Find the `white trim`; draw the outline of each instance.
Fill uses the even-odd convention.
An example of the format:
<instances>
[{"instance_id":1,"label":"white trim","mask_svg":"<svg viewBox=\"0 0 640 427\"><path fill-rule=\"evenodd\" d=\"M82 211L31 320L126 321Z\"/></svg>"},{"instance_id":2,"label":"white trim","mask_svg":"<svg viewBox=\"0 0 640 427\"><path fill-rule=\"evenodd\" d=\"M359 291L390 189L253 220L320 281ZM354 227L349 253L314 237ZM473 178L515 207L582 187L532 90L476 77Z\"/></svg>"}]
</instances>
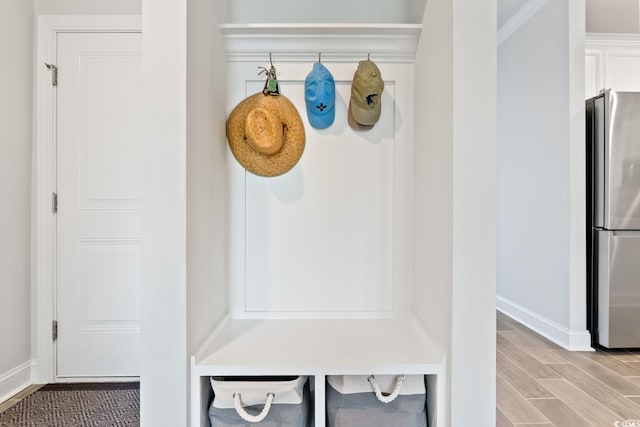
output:
<instances>
[{"instance_id":1,"label":"white trim","mask_svg":"<svg viewBox=\"0 0 640 427\"><path fill-rule=\"evenodd\" d=\"M522 6L508 21L500 27L498 31L497 42L498 46L513 35L516 31L537 13L549 0L530 0Z\"/></svg>"},{"instance_id":2,"label":"white trim","mask_svg":"<svg viewBox=\"0 0 640 427\"><path fill-rule=\"evenodd\" d=\"M599 92L600 88L604 88L604 61L605 49L593 49L587 46L585 49L585 60L587 57L591 57L595 58L596 64L596 92L591 96L595 96ZM589 72L585 67L585 75ZM587 96L585 93L585 99Z\"/></svg>"},{"instance_id":3,"label":"white trim","mask_svg":"<svg viewBox=\"0 0 640 427\"><path fill-rule=\"evenodd\" d=\"M544 337L570 351L592 351L590 334L586 329L582 330L570 330L512 301L500 296L496 296L496 306L499 311L510 317Z\"/></svg>"},{"instance_id":4,"label":"white trim","mask_svg":"<svg viewBox=\"0 0 640 427\"><path fill-rule=\"evenodd\" d=\"M569 51L568 60L570 80L569 85L569 235L569 308L568 326L570 331L569 338L569 349L583 345L589 346L591 341L588 332L584 343L582 333L586 333L587 306L586 289L587 278L586 245L586 216L585 212L586 200L586 177L585 120L585 46L584 37L585 31L584 0L569 3ZM577 336L572 332L577 332Z\"/></svg>"},{"instance_id":5,"label":"white trim","mask_svg":"<svg viewBox=\"0 0 640 427\"><path fill-rule=\"evenodd\" d=\"M38 383L55 382L55 351L51 336L51 323L55 315L55 254L54 250L55 234L55 218L51 211L51 193L55 191L55 92L51 84L51 77L43 62L55 64L57 34L67 32L141 32L141 17L137 15L42 15L37 18L36 36L35 85L36 98L35 103L35 133L33 153L33 181L34 185L33 224L35 246L34 251L35 260L32 275L34 283L35 294L33 311L35 315L34 341L37 347L36 361L38 366L34 371L33 379Z\"/></svg>"},{"instance_id":6,"label":"white trim","mask_svg":"<svg viewBox=\"0 0 640 427\"><path fill-rule=\"evenodd\" d=\"M0 375L0 403L2 403L9 399L23 390L33 384L32 379L32 367L34 364L34 360L29 360Z\"/></svg>"},{"instance_id":7,"label":"white trim","mask_svg":"<svg viewBox=\"0 0 640 427\"><path fill-rule=\"evenodd\" d=\"M595 49L603 47L635 47L640 45L640 34L629 34L607 33L585 33L585 43L587 49Z\"/></svg>"}]
</instances>

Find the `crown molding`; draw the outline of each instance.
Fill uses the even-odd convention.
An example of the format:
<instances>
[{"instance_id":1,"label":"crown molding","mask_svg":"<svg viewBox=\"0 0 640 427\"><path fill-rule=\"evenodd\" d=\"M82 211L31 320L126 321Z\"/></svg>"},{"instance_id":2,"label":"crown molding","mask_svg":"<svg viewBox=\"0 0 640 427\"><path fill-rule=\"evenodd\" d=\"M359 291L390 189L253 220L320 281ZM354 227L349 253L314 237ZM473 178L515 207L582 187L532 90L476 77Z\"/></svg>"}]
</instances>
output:
<instances>
[{"instance_id":1,"label":"crown molding","mask_svg":"<svg viewBox=\"0 0 640 427\"><path fill-rule=\"evenodd\" d=\"M585 44L587 49L591 49L605 47L632 47L630 46L637 47L640 43L640 34L605 33L585 33Z\"/></svg>"},{"instance_id":2,"label":"crown molding","mask_svg":"<svg viewBox=\"0 0 640 427\"><path fill-rule=\"evenodd\" d=\"M270 53L279 61L300 61L317 60L319 52L323 61L334 62L349 62L362 59L368 55L373 59L380 62L413 62L421 30L421 25L413 24L378 24L374 25L362 24L226 24L219 26L224 41L227 59L233 61L261 61Z\"/></svg>"},{"instance_id":3,"label":"crown molding","mask_svg":"<svg viewBox=\"0 0 640 427\"><path fill-rule=\"evenodd\" d=\"M497 42L498 46L500 45L509 38L541 9L549 0L530 0L522 6L498 31Z\"/></svg>"}]
</instances>

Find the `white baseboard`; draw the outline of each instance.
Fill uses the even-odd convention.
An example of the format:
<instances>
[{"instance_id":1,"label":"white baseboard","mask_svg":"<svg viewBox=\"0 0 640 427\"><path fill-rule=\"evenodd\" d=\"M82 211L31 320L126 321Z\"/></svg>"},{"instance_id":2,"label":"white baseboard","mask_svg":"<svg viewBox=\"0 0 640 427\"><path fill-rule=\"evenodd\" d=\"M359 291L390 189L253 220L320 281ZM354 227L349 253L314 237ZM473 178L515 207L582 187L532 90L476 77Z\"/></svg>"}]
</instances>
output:
<instances>
[{"instance_id":1,"label":"white baseboard","mask_svg":"<svg viewBox=\"0 0 640 427\"><path fill-rule=\"evenodd\" d=\"M24 389L32 385L32 368L33 362L29 360L22 364L4 373L0 374L0 403L4 402Z\"/></svg>"},{"instance_id":2,"label":"white baseboard","mask_svg":"<svg viewBox=\"0 0 640 427\"><path fill-rule=\"evenodd\" d=\"M499 311L510 317L544 337L570 351L592 351L590 334L586 329L582 330L570 330L514 302L500 296L496 296L496 306Z\"/></svg>"}]
</instances>

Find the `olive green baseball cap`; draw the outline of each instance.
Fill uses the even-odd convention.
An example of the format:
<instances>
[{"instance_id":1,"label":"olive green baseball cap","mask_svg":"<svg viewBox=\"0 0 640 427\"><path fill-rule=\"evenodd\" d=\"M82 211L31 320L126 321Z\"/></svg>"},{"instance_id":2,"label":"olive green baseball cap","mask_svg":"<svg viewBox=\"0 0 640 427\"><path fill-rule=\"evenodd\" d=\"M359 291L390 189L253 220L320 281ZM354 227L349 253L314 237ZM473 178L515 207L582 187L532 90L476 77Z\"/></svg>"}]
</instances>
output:
<instances>
[{"instance_id":1,"label":"olive green baseball cap","mask_svg":"<svg viewBox=\"0 0 640 427\"><path fill-rule=\"evenodd\" d=\"M360 62L352 80L349 112L353 119L359 124L365 126L372 126L379 120L381 113L381 101L384 85L380 71L376 64L368 59Z\"/></svg>"}]
</instances>

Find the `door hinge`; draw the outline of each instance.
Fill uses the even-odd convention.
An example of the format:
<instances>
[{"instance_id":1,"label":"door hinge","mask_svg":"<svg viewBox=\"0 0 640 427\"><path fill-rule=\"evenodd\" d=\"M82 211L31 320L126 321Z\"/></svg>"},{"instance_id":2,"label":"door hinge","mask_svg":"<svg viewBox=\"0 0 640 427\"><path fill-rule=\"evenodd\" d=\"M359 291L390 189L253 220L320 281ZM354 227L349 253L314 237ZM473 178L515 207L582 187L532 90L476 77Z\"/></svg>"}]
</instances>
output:
<instances>
[{"instance_id":1,"label":"door hinge","mask_svg":"<svg viewBox=\"0 0 640 427\"><path fill-rule=\"evenodd\" d=\"M47 63L45 61L45 67L46 65L47 69L51 70L52 81L52 85L57 87L58 79L58 69L56 65Z\"/></svg>"},{"instance_id":2,"label":"door hinge","mask_svg":"<svg viewBox=\"0 0 640 427\"><path fill-rule=\"evenodd\" d=\"M57 193L52 193L52 211L53 213L57 213L58 209L58 198Z\"/></svg>"},{"instance_id":3,"label":"door hinge","mask_svg":"<svg viewBox=\"0 0 640 427\"><path fill-rule=\"evenodd\" d=\"M55 341L57 340L58 336L58 322L57 320L53 320L52 323L52 340Z\"/></svg>"}]
</instances>

